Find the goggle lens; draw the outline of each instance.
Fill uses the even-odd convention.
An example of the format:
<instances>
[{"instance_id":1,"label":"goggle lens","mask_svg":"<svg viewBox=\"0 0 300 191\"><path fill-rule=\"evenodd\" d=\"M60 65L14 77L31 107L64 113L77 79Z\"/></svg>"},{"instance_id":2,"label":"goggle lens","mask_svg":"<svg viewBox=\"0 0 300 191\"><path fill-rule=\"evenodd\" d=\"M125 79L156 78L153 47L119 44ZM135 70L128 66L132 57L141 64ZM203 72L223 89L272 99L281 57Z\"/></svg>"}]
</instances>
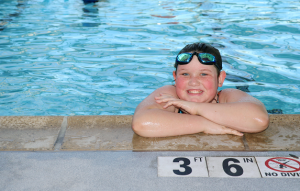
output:
<instances>
[{"instance_id":1,"label":"goggle lens","mask_svg":"<svg viewBox=\"0 0 300 191\"><path fill-rule=\"evenodd\" d=\"M178 54L177 60L180 62L190 62L191 58L192 58L192 54L188 53L183 53L179 55Z\"/></svg>"},{"instance_id":2,"label":"goggle lens","mask_svg":"<svg viewBox=\"0 0 300 191\"><path fill-rule=\"evenodd\" d=\"M203 64L204 63L215 62L215 57L213 55L206 53L202 53L201 55L201 53L197 56L201 58Z\"/></svg>"}]
</instances>

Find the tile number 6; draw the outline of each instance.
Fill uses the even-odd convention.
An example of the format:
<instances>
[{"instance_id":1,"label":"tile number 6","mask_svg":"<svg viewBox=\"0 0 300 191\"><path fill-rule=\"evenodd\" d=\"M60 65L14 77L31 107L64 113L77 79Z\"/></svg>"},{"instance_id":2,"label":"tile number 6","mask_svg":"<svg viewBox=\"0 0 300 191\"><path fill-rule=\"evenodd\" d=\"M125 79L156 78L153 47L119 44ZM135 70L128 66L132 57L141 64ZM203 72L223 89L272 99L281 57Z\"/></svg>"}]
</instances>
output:
<instances>
[{"instance_id":1,"label":"tile number 6","mask_svg":"<svg viewBox=\"0 0 300 191\"><path fill-rule=\"evenodd\" d=\"M183 161L183 162L184 163L179 166L185 169L183 172L178 170L173 170L173 172L177 175L187 175L191 174L192 170L192 168L188 166L190 164L190 160L187 158L183 158L184 157L180 158L176 158L172 161L174 162L178 162Z\"/></svg>"},{"instance_id":2,"label":"tile number 6","mask_svg":"<svg viewBox=\"0 0 300 191\"><path fill-rule=\"evenodd\" d=\"M243 173L243 168L240 166L236 164L233 164L229 165L229 163L230 161L234 163L240 163L240 161L234 158L228 158L224 160L222 165L225 173L229 175L230 176L241 176ZM232 171L232 168L236 169Z\"/></svg>"}]
</instances>

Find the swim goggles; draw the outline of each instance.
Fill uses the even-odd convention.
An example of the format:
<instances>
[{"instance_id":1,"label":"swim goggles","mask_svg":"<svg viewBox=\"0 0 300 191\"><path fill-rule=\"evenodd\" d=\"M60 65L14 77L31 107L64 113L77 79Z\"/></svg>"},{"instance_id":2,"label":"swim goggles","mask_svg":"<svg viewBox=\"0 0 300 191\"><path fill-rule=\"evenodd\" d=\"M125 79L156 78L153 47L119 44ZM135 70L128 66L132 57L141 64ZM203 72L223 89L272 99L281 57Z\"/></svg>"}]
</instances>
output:
<instances>
[{"instance_id":1,"label":"swim goggles","mask_svg":"<svg viewBox=\"0 0 300 191\"><path fill-rule=\"evenodd\" d=\"M183 53L179 54L176 58L176 64L183 65L188 64L192 59L194 55L197 55L198 59L202 64L207 65L214 65L220 70L221 70L218 65L217 67L215 56L211 55L213 54L205 53L199 53L196 52L192 53Z\"/></svg>"}]
</instances>

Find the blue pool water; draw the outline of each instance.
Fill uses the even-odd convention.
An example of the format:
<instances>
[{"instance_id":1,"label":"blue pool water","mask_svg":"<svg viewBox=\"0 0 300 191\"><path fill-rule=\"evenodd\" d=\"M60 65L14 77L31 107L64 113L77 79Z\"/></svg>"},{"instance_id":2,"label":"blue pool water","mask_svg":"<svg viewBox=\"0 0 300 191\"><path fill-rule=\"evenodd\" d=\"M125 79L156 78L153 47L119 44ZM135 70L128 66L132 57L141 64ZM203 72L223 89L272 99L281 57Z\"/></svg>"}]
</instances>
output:
<instances>
[{"instance_id":1,"label":"blue pool water","mask_svg":"<svg viewBox=\"0 0 300 191\"><path fill-rule=\"evenodd\" d=\"M211 43L219 49L224 59L224 68L228 75L223 88L240 88L262 101L269 110L281 111L285 114L300 114L300 108L300 51L300 8L300 1L290 0L249 1L221 0L206 1L190 0L167 1L163 0L140 1L136 0L101 0L96 3L86 4L81 0L0 0L0 115L133 115L136 105L154 90L161 86L173 83L172 75L174 59L178 51L186 44L199 41Z\"/></svg>"}]
</instances>

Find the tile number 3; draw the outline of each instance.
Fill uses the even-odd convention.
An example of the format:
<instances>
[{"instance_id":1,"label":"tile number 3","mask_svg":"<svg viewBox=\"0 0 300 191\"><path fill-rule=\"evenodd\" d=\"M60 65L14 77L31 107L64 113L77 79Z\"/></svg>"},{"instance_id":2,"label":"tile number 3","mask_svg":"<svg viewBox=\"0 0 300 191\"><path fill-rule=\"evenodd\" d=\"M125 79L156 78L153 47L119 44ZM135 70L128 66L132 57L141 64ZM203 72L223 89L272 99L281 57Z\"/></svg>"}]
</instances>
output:
<instances>
[{"instance_id":1,"label":"tile number 3","mask_svg":"<svg viewBox=\"0 0 300 191\"><path fill-rule=\"evenodd\" d=\"M191 174L192 170L192 168L188 166L190 164L190 160L186 158L176 158L172 161L174 162L178 162L183 161L183 164L180 164L180 168L181 167L185 169L183 172L178 170L173 170L173 172L177 175L187 175Z\"/></svg>"}]
</instances>

